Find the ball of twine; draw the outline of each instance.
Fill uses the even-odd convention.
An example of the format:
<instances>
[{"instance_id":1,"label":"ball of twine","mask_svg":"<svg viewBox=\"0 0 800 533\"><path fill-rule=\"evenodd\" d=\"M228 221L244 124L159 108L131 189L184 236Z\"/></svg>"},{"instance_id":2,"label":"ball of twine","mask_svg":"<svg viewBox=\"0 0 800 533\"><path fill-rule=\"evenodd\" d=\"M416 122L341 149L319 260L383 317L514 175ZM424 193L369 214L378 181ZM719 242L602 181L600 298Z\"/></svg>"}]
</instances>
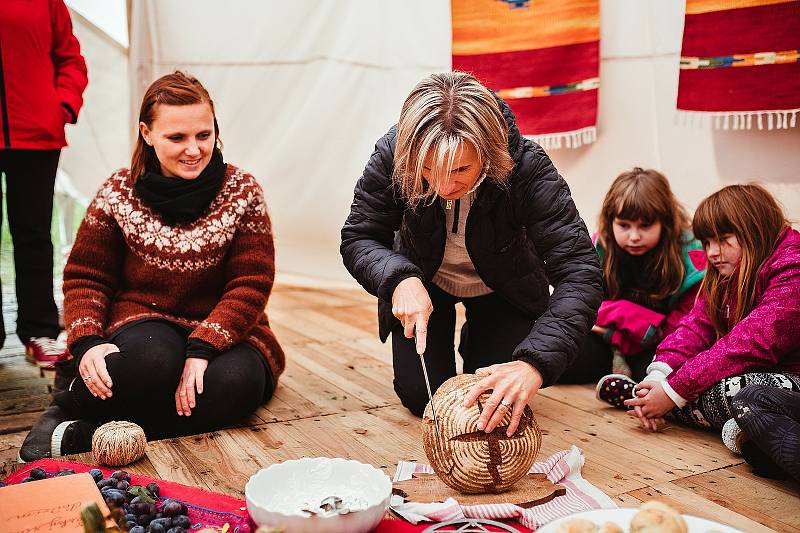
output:
<instances>
[{"instance_id":1,"label":"ball of twine","mask_svg":"<svg viewBox=\"0 0 800 533\"><path fill-rule=\"evenodd\" d=\"M96 461L100 464L112 466L122 466L133 462L144 456L147 441L143 429L135 423L124 421L112 421L102 425L94 432L92 440L92 451Z\"/></svg>"},{"instance_id":2,"label":"ball of twine","mask_svg":"<svg viewBox=\"0 0 800 533\"><path fill-rule=\"evenodd\" d=\"M501 423L490 435L477 429L477 423L483 408L483 403L487 401L492 391L485 393L469 408L463 408L463 401L467 393L481 379L473 374L464 374L448 379L433 396L437 411L438 433L434 425L430 403L425 410L423 418L423 448L435 472L445 484L463 493L500 493L508 490L529 471L539 452L542 436L531 409L525 405L524 414L513 437L506 436L512 410L506 407Z\"/></svg>"}]
</instances>

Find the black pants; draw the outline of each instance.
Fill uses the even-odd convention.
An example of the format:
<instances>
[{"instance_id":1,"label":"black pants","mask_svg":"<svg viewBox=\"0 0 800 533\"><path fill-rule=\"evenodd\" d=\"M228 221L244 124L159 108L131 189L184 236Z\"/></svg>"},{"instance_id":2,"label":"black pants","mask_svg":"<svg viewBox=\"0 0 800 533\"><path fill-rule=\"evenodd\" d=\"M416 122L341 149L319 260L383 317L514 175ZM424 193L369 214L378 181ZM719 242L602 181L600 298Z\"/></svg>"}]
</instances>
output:
<instances>
[{"instance_id":1,"label":"black pants","mask_svg":"<svg viewBox=\"0 0 800 533\"><path fill-rule=\"evenodd\" d=\"M477 368L511 361L514 349L530 332L534 321L495 293L473 298L459 298L449 294L433 284L425 284L434 307L428 323L426 351L424 355L432 392L436 391L443 382L456 375L454 343L456 315L455 304L460 301L466 307L466 324L462 327L459 352L463 359L463 372L474 373ZM394 376L394 388L403 405L417 416L421 417L428 402L428 396L420 360L416 352L414 340L405 337L402 325L397 325L392 333L392 341Z\"/></svg>"},{"instance_id":2,"label":"black pants","mask_svg":"<svg viewBox=\"0 0 800 533\"><path fill-rule=\"evenodd\" d=\"M738 425L749 439L777 465L800 482L800 392L764 385L750 385L738 392L733 400L733 413Z\"/></svg>"},{"instance_id":3,"label":"black pants","mask_svg":"<svg viewBox=\"0 0 800 533\"><path fill-rule=\"evenodd\" d=\"M598 334L590 333L585 339L579 351L575 362L558 378L558 383L569 384L577 384L596 383L602 377L612 372L612 349ZM625 357L632 371L632 378L637 382L645 378L647 366L653 361L654 351L646 351L634 356Z\"/></svg>"},{"instance_id":4,"label":"black pants","mask_svg":"<svg viewBox=\"0 0 800 533\"><path fill-rule=\"evenodd\" d=\"M16 332L23 344L33 337L45 337L56 338L61 330L58 313L53 294L53 247L51 239L51 230L54 184L61 150L0 150L0 172L5 173L7 214L13 243L16 280L16 294L18 306ZM0 347L5 340L5 327L0 313ZM2 206L0 202L0 220L2 220Z\"/></svg>"},{"instance_id":5,"label":"black pants","mask_svg":"<svg viewBox=\"0 0 800 533\"><path fill-rule=\"evenodd\" d=\"M250 415L274 393L274 381L263 356L249 344L241 343L214 358L209 364L203 377L204 392L196 397L196 406L189 417L177 415L174 395L184 367L186 342L189 330L160 319L138 323L122 328L109 339L121 352L108 355L105 360L113 384L111 398L104 400L92 396L80 376L75 378L67 390L55 394L55 401L69 416L101 422L113 420L129 420L142 426L149 440L208 432L230 425Z\"/></svg>"}]
</instances>

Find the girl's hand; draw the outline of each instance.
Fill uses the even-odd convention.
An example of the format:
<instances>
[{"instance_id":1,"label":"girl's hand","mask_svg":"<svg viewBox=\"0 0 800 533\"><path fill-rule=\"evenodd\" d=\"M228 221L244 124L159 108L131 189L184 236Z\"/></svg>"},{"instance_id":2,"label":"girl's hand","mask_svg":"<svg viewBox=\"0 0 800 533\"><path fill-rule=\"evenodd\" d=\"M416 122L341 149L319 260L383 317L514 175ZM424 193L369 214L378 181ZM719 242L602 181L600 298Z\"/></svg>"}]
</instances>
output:
<instances>
[{"instance_id":1,"label":"girl's hand","mask_svg":"<svg viewBox=\"0 0 800 533\"><path fill-rule=\"evenodd\" d=\"M505 434L510 437L514 434L524 413L525 407L542 385L543 379L539 371L527 362L517 360L508 363L498 364L476 370L476 375L483 378L469 391L463 403L463 407L470 407L486 390L494 390L488 399L483 404L483 408L477 426L479 430L483 430L487 433L491 433L503 419L507 409L512 408L512 416Z\"/></svg>"},{"instance_id":2,"label":"girl's hand","mask_svg":"<svg viewBox=\"0 0 800 533\"><path fill-rule=\"evenodd\" d=\"M392 298L392 314L399 319L404 329L405 338L414 338L416 328L416 348L418 354L424 354L426 347L426 340L428 320L433 310L433 306L428 293L420 279L416 277L409 277L400 282L395 289Z\"/></svg>"},{"instance_id":3,"label":"girl's hand","mask_svg":"<svg viewBox=\"0 0 800 533\"><path fill-rule=\"evenodd\" d=\"M191 416L191 409L195 407L195 389L199 395L203 393L203 377L208 365L208 361L204 359L188 357L186 360L180 382L175 393L176 409L179 416Z\"/></svg>"},{"instance_id":4,"label":"girl's hand","mask_svg":"<svg viewBox=\"0 0 800 533\"><path fill-rule=\"evenodd\" d=\"M637 417L643 429L647 431L657 432L665 424L665 420L662 418L648 418L642 415L640 408L637 407L636 409L627 411L628 416Z\"/></svg>"},{"instance_id":5,"label":"girl's hand","mask_svg":"<svg viewBox=\"0 0 800 533\"><path fill-rule=\"evenodd\" d=\"M636 397L625 401L625 405L634 408L641 407L641 415L647 418L661 418L676 406L672 399L666 394L661 383L657 381L644 381L636 386ZM643 391L647 389L646 394L640 395L639 388Z\"/></svg>"},{"instance_id":6,"label":"girl's hand","mask_svg":"<svg viewBox=\"0 0 800 533\"><path fill-rule=\"evenodd\" d=\"M592 328L591 331L596 334L602 337L605 336L606 332L607 332L607 328L600 326L599 326L595 324Z\"/></svg>"},{"instance_id":7,"label":"girl's hand","mask_svg":"<svg viewBox=\"0 0 800 533\"><path fill-rule=\"evenodd\" d=\"M118 353L119 349L116 345L109 343L105 343L93 347L86 352L79 363L78 369L79 375L83 380L91 394L104 400L112 396L111 388L113 384L109 374L105 363L105 357L112 353Z\"/></svg>"}]
</instances>

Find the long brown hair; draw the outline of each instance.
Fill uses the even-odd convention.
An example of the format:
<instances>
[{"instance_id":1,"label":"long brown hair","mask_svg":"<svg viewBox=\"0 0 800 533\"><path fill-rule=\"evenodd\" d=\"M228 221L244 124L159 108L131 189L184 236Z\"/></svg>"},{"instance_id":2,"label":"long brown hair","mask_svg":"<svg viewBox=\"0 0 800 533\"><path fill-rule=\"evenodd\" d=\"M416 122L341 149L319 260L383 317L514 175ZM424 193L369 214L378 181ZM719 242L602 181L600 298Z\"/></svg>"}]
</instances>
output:
<instances>
[{"instance_id":1,"label":"long brown hair","mask_svg":"<svg viewBox=\"0 0 800 533\"><path fill-rule=\"evenodd\" d=\"M741 248L741 260L734 275L724 278L713 266L709 265L700 289L706 296L706 309L719 337L724 334L751 311L754 303L757 274L765 261L772 253L785 227L789 225L781 207L771 194L761 186L753 183L727 186L703 200L699 205L694 215L693 228L694 235L706 246L709 238L721 239L730 234L735 236ZM735 289L729 285L735 283L736 301L727 301Z\"/></svg>"},{"instance_id":2,"label":"long brown hair","mask_svg":"<svg viewBox=\"0 0 800 533\"><path fill-rule=\"evenodd\" d=\"M489 179L504 183L515 165L508 149L508 126L495 96L474 77L464 72L455 71L430 75L419 82L404 102L398 124L394 163L394 180L399 186L403 198L412 206L434 201L441 182L448 177L439 171L446 164L450 169L458 146L463 142L471 143L477 150L479 161ZM428 186L422 175L425 157L432 149L434 156Z\"/></svg>"},{"instance_id":3,"label":"long brown hair","mask_svg":"<svg viewBox=\"0 0 800 533\"><path fill-rule=\"evenodd\" d=\"M219 128L216 117L213 103L207 91L195 77L188 75L181 71L175 71L174 73L165 75L157 79L149 86L144 95L139 114L139 121L151 128L157 112L157 105L161 104L181 106L202 103L208 103L214 117L215 145L215 151L222 150L222 143L219 137ZM147 144L139 130L132 157L130 169L131 175L134 181L147 171L160 172L160 164L153 147Z\"/></svg>"},{"instance_id":4,"label":"long brown hair","mask_svg":"<svg viewBox=\"0 0 800 533\"><path fill-rule=\"evenodd\" d=\"M683 234L690 226L688 214L672 192L668 181L664 175L655 170L636 167L619 175L612 184L604 200L598 223L598 240L602 251L603 275L609 299L619 299L623 289L619 276L618 262L621 254L626 253L618 245L613 233L613 219L618 218L629 220L641 220L646 223L661 222L661 233L650 267L650 274L654 282L655 292L649 296L657 300L662 300L677 292L683 281L685 270L682 254Z\"/></svg>"}]
</instances>

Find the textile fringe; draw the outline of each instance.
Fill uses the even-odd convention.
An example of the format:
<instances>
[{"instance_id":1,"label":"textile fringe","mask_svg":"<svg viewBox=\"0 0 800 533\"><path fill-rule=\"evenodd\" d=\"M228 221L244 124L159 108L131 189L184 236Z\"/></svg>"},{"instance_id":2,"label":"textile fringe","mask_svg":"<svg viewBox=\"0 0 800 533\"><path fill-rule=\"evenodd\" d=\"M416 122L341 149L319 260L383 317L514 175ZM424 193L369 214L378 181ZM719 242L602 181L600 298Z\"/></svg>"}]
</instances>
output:
<instances>
[{"instance_id":1,"label":"textile fringe","mask_svg":"<svg viewBox=\"0 0 800 533\"><path fill-rule=\"evenodd\" d=\"M797 119L800 108L790 110L760 111L732 112L706 112L677 110L676 123L681 126L696 127L708 127L713 125L714 129L730 130L769 129L767 130L793 128L797 126Z\"/></svg>"},{"instance_id":2,"label":"textile fringe","mask_svg":"<svg viewBox=\"0 0 800 533\"><path fill-rule=\"evenodd\" d=\"M577 130L541 135L528 135L527 137L540 145L546 150L550 149L573 148L578 148L584 145L596 142L597 134L596 126L591 126Z\"/></svg>"}]
</instances>

